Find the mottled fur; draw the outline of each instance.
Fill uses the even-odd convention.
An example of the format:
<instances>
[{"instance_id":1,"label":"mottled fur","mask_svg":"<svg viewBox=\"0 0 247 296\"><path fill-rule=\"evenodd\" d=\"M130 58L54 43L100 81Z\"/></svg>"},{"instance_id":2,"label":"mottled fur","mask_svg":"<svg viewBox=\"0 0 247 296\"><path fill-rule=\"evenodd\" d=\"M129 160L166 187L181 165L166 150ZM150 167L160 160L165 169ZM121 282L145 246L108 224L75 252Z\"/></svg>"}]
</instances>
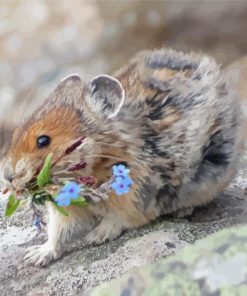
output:
<instances>
[{"instance_id":1,"label":"mottled fur","mask_svg":"<svg viewBox=\"0 0 247 296\"><path fill-rule=\"evenodd\" d=\"M108 76L100 76L88 84L82 82L78 76L72 76L63 80L44 105L15 132L12 145L3 163L4 169L4 181L11 189L23 188L40 165L47 154L52 151L57 159L67 146L84 134L87 139L74 154L66 156L54 168L58 170L79 160L85 160L88 164L88 168L79 173L83 175L91 174L95 176L99 185L111 176L111 167L114 163L124 161L129 164L134 185L130 193L120 197L110 194L108 200L82 208L68 207L70 217L63 217L49 204L50 220L48 228L48 242L42 246L36 246L27 254L26 259L38 265L45 265L62 254L64 242L81 229L88 242L100 243L118 236L125 229L142 226L162 214L190 208L207 203L226 187L235 175L243 143L241 124L241 114L236 96L227 85L219 68L213 59L199 55L179 53L169 50L159 50L151 52L142 52L132 59L129 64L114 74L115 80ZM38 150L35 145L36 139L40 134L47 134L52 136L52 144L45 149ZM20 161L24 163L18 171L16 166ZM12 172L12 184L6 181ZM27 171L31 172L28 177L24 175ZM121 107L123 96L125 100Z\"/></svg>"}]
</instances>

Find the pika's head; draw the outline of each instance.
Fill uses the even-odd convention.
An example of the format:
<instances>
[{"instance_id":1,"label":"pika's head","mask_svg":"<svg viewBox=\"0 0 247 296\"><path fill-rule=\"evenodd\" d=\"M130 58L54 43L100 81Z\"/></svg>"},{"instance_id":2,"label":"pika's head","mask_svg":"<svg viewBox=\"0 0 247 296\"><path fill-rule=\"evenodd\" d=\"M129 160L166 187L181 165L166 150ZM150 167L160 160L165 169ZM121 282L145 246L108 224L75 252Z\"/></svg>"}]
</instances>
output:
<instances>
[{"instance_id":1,"label":"pika's head","mask_svg":"<svg viewBox=\"0 0 247 296\"><path fill-rule=\"evenodd\" d=\"M65 168L73 172L72 168L84 161L85 163L91 157L102 154L100 145L95 145L95 142L104 141L104 134L111 134L106 130L115 123L114 121L124 101L124 91L120 82L114 78L106 75L97 76L88 83L84 83L78 75L71 75L63 80L40 108L39 108L22 124L15 130L10 148L8 152L2 161L2 172L1 181L4 187L16 191L20 191L24 189L26 184L30 182L40 169L47 155L53 153L52 161L54 166L54 170L61 171ZM70 153L66 153L69 147L73 147L77 147Z\"/></svg>"}]
</instances>

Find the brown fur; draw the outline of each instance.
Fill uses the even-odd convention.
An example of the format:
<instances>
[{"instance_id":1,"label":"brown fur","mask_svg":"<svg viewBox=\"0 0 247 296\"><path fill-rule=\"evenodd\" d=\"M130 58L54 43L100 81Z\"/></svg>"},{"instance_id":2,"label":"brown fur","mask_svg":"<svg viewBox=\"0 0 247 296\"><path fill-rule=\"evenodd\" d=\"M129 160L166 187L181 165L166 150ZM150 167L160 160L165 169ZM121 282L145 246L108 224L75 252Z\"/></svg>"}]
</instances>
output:
<instances>
[{"instance_id":1,"label":"brown fur","mask_svg":"<svg viewBox=\"0 0 247 296\"><path fill-rule=\"evenodd\" d=\"M12 156L14 166L16 164L17 160L21 158L21 154L27 154L31 156L35 156L34 160L41 159L42 162L47 154L56 151L62 152L61 149L61 142L69 143L72 139L73 140L80 135L78 126L80 126L80 119L77 113L73 112L75 111L64 107L59 107L53 110L44 117L36 121L31 125L27 125L19 127L14 135L12 144L11 148L9 152ZM47 134L47 131L53 140L53 148L49 147L45 150L37 150L36 140L37 136ZM21 138L15 136L20 134L21 129Z\"/></svg>"}]
</instances>

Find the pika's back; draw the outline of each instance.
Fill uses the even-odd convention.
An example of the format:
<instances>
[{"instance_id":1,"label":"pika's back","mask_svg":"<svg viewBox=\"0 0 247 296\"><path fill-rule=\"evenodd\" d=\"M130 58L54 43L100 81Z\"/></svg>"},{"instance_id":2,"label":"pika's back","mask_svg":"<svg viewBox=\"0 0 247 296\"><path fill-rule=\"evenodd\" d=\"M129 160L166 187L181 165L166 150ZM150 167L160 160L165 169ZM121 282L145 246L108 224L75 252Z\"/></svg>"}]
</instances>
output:
<instances>
[{"instance_id":1,"label":"pika's back","mask_svg":"<svg viewBox=\"0 0 247 296\"><path fill-rule=\"evenodd\" d=\"M129 64L115 73L115 77L121 82L126 94L126 105L135 110L139 110L143 117L142 127L140 137L144 140L143 151L152 156L151 161L166 169L176 175L189 180L196 175L202 163L210 162L217 166L226 165L236 159L242 139L240 134L241 114L236 95L226 82L220 68L212 58L203 55L187 54L165 49L160 50L141 52L132 59ZM200 173L204 174L204 167Z\"/></svg>"},{"instance_id":2,"label":"pika's back","mask_svg":"<svg viewBox=\"0 0 247 296\"><path fill-rule=\"evenodd\" d=\"M171 91L182 92L184 96L188 96L188 92L191 93L197 90L203 86L209 85L213 86L211 82L215 83L219 73L219 67L212 58L192 53L188 54L172 50L161 49L161 50L139 52L135 57L133 57L128 64L119 70L113 75L121 82L125 90L127 100L134 98L138 100L145 100L146 97L153 93L158 91L163 92Z\"/></svg>"}]
</instances>

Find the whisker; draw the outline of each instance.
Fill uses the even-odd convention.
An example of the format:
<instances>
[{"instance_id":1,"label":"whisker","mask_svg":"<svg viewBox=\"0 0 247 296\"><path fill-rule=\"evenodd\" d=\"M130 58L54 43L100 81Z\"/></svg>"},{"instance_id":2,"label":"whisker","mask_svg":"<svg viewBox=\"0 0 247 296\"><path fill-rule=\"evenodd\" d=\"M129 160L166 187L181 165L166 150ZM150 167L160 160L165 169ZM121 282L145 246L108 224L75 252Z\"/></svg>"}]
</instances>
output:
<instances>
[{"instance_id":1,"label":"whisker","mask_svg":"<svg viewBox=\"0 0 247 296\"><path fill-rule=\"evenodd\" d=\"M94 154L92 155L88 155L87 158L93 158L91 157L100 158L105 158L110 159L119 160L119 157L111 156L113 155L101 154Z\"/></svg>"},{"instance_id":2,"label":"whisker","mask_svg":"<svg viewBox=\"0 0 247 296\"><path fill-rule=\"evenodd\" d=\"M96 154L94 155L89 155L88 158L92 157L99 158L97 157L101 158L99 157L106 158L116 160L118 160L120 162L123 160L119 159L119 157L112 156L108 155L100 154ZM138 172L140 168L141 167L139 167L136 165L132 165L131 168L132 171Z\"/></svg>"},{"instance_id":3,"label":"whisker","mask_svg":"<svg viewBox=\"0 0 247 296\"><path fill-rule=\"evenodd\" d=\"M70 172L66 169L63 170L55 171L54 170L53 175L65 174L68 175L70 173L72 176L71 172Z\"/></svg>"},{"instance_id":4,"label":"whisker","mask_svg":"<svg viewBox=\"0 0 247 296\"><path fill-rule=\"evenodd\" d=\"M110 143L112 144L101 142L97 142L97 141L94 143L104 146L108 146L112 147L121 148L125 146L124 144L118 144Z\"/></svg>"}]
</instances>

